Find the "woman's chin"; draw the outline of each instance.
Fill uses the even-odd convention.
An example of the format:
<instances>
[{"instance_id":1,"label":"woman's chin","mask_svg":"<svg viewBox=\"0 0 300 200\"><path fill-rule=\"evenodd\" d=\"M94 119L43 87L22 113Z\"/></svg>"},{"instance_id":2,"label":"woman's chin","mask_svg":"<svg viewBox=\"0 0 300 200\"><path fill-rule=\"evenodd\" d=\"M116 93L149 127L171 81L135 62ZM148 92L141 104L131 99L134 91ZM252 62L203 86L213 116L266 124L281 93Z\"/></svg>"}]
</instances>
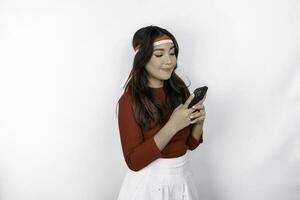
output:
<instances>
[{"instance_id":1,"label":"woman's chin","mask_svg":"<svg viewBox=\"0 0 300 200\"><path fill-rule=\"evenodd\" d=\"M162 77L161 80L166 81L164 80L169 80L171 77L172 76L168 76L166 77Z\"/></svg>"},{"instance_id":2,"label":"woman's chin","mask_svg":"<svg viewBox=\"0 0 300 200\"><path fill-rule=\"evenodd\" d=\"M166 80L170 79L170 78L172 74L173 73L165 73L160 77L164 80Z\"/></svg>"}]
</instances>

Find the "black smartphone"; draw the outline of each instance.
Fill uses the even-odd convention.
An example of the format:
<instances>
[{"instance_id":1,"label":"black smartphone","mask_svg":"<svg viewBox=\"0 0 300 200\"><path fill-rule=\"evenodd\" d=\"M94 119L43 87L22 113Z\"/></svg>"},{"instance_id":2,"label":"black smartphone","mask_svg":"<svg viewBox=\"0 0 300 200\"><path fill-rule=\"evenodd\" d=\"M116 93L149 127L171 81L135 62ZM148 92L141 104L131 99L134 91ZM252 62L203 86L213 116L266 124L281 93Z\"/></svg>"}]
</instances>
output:
<instances>
[{"instance_id":1,"label":"black smartphone","mask_svg":"<svg viewBox=\"0 0 300 200\"><path fill-rule=\"evenodd\" d=\"M208 89L208 87L206 86L205 86L195 89L193 93L195 94L194 98L193 99L190 103L188 107L188 109L192 107L192 106L196 104L201 100L203 99Z\"/></svg>"}]
</instances>

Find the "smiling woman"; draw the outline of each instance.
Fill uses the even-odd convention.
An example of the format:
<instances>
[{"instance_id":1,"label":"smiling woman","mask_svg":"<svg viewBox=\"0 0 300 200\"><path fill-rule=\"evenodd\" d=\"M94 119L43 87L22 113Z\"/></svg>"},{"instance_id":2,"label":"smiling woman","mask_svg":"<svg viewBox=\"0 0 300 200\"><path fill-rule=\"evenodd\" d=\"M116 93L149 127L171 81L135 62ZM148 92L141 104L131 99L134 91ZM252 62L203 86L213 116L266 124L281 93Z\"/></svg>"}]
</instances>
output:
<instances>
[{"instance_id":1,"label":"smiling woman","mask_svg":"<svg viewBox=\"0 0 300 200\"><path fill-rule=\"evenodd\" d=\"M169 39L169 43L158 44L156 49L154 47L154 52L150 60L146 65L146 70L148 74L149 85L154 88L161 87L163 86L163 82L164 80L168 80L171 76L172 72L176 65L177 60L174 51L174 46L171 39L170 41Z\"/></svg>"},{"instance_id":2,"label":"smiling woman","mask_svg":"<svg viewBox=\"0 0 300 200\"><path fill-rule=\"evenodd\" d=\"M194 124L198 119L191 120L191 115L196 110L193 108L188 109L189 104L193 98L184 82L175 72L177 65L177 59L179 48L176 39L171 33L164 29L156 26L148 26L140 29L134 34L132 45L136 52L133 63L133 67L125 84L124 92L119 100L119 111L118 118L120 137L123 153L128 169L119 193L118 200L151 199L159 200L168 199L179 199L194 200L199 199L197 188L194 182L192 173L189 163L189 150L195 150L203 140L202 135L197 139L190 133L194 132ZM202 127L197 125L195 131L202 132Z\"/></svg>"}]
</instances>

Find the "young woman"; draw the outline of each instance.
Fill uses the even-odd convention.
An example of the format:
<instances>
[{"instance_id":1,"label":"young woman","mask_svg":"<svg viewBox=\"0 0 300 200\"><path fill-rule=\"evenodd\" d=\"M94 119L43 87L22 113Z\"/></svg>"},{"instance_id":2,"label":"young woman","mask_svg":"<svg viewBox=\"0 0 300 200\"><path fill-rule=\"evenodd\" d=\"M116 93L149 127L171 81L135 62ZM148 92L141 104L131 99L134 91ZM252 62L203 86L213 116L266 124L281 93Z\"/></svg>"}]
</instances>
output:
<instances>
[{"instance_id":1,"label":"young woman","mask_svg":"<svg viewBox=\"0 0 300 200\"><path fill-rule=\"evenodd\" d=\"M165 29L151 25L140 29L134 34L132 45L136 52L131 72L125 84L124 92L118 101L119 105L118 119L120 138L123 153L128 169L119 193L118 200L175 200L179 199L192 200L199 200L198 189L193 179L193 174L189 165L189 155L187 150L195 150L203 140L202 130L205 117L205 110L203 104L205 98L198 103L193 108L188 109L188 105L193 98L184 82L175 72L179 48L175 37Z\"/></svg>"}]
</instances>

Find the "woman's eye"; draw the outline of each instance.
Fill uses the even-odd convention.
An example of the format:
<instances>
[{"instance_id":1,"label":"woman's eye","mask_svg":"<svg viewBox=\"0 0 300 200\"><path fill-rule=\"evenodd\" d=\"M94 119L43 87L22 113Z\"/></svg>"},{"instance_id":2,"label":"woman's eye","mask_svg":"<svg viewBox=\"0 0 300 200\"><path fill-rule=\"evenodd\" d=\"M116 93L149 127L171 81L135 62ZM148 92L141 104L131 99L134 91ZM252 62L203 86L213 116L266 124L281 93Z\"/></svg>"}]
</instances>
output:
<instances>
[{"instance_id":1,"label":"woman's eye","mask_svg":"<svg viewBox=\"0 0 300 200\"><path fill-rule=\"evenodd\" d=\"M154 55L157 57L161 57L163 55ZM176 54L174 53L169 54L172 55L172 56Z\"/></svg>"}]
</instances>

